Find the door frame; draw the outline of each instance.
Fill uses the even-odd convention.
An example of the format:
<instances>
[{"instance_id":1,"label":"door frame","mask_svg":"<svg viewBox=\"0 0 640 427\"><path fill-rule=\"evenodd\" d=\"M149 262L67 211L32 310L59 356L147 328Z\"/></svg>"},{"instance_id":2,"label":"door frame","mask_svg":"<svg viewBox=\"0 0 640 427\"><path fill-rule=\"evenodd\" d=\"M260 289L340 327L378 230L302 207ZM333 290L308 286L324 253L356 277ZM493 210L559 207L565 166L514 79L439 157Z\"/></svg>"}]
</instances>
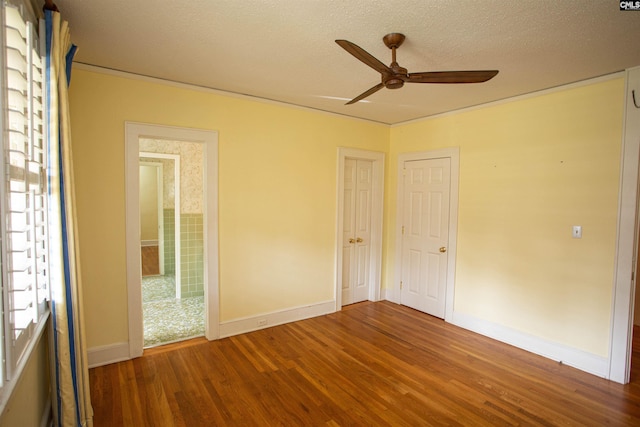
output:
<instances>
[{"instance_id":1,"label":"door frame","mask_svg":"<svg viewBox=\"0 0 640 427\"><path fill-rule=\"evenodd\" d=\"M175 207L174 220L174 236L175 270L174 274L176 285L176 297L177 299L181 298L181 263L179 262L181 255L180 231L181 217L180 200L181 202L180 181L180 155L176 154L172 154L149 152L140 152L140 157L173 160L174 164L173 172L174 174L174 203ZM164 250L162 253L162 261L164 261ZM164 274L163 268L160 274ZM163 207L161 207L163 216Z\"/></svg>"},{"instance_id":2,"label":"door frame","mask_svg":"<svg viewBox=\"0 0 640 427\"><path fill-rule=\"evenodd\" d=\"M141 275L139 207L139 138L147 138L202 143L205 158L203 187L204 195L204 286L205 314L205 335L208 340L218 339L219 335L219 293L218 218L218 131L174 127L125 121L125 191L126 213L126 243L128 306L129 356L133 358L143 356L143 329Z\"/></svg>"},{"instance_id":3,"label":"door frame","mask_svg":"<svg viewBox=\"0 0 640 427\"><path fill-rule=\"evenodd\" d=\"M402 231L404 210L401 198L404 193L404 162L411 161L428 160L442 158L450 158L450 193L449 232L447 250L447 275L445 295L445 312L444 321L452 322L454 303L455 273L456 269L458 203L459 179L459 146L434 150L398 154L397 192L396 201L397 210L396 215L396 236L395 253L394 282L392 291L388 297L391 301L400 304L401 298L400 283L402 279L402 254L403 244Z\"/></svg>"},{"instance_id":4,"label":"door frame","mask_svg":"<svg viewBox=\"0 0 640 427\"><path fill-rule=\"evenodd\" d=\"M631 91L635 91L636 103L640 97L640 66L626 70L625 87L625 113L623 131L618 212L614 284L612 299L608 376L610 380L624 384L629 383L631 370L634 303L636 289L634 275L637 259L636 253L640 241L638 222L640 214L639 200L640 156L640 109L635 106Z\"/></svg>"},{"instance_id":5,"label":"door frame","mask_svg":"<svg viewBox=\"0 0 640 427\"><path fill-rule=\"evenodd\" d=\"M335 263L336 267L334 295L335 305L335 310L340 311L342 307L342 255L344 220L344 171L346 159L367 160L372 162L373 169L372 178L371 236L371 244L369 270L369 293L368 298L371 302L380 300L381 288L382 244L383 216L384 180L384 171L385 153L345 147L338 147L337 172L337 193Z\"/></svg>"}]
</instances>

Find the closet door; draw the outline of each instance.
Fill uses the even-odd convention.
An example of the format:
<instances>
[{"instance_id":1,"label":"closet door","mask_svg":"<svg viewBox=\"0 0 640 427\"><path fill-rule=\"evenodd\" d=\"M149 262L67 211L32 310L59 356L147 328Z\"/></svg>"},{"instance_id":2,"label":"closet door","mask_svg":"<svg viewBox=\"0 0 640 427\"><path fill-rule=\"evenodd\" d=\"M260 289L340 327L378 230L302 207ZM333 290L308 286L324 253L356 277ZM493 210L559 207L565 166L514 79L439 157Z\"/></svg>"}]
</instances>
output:
<instances>
[{"instance_id":1,"label":"closet door","mask_svg":"<svg viewBox=\"0 0 640 427\"><path fill-rule=\"evenodd\" d=\"M404 162L404 166L403 221L401 304L408 306L440 318L444 318L445 308L446 279L448 258L447 247L449 236L450 158L440 158Z\"/></svg>"},{"instance_id":2,"label":"closet door","mask_svg":"<svg viewBox=\"0 0 640 427\"><path fill-rule=\"evenodd\" d=\"M369 284L371 237L372 176L373 168L372 162L368 160L345 159L344 183L343 238L342 293L342 305L346 305L367 300L369 295Z\"/></svg>"}]
</instances>

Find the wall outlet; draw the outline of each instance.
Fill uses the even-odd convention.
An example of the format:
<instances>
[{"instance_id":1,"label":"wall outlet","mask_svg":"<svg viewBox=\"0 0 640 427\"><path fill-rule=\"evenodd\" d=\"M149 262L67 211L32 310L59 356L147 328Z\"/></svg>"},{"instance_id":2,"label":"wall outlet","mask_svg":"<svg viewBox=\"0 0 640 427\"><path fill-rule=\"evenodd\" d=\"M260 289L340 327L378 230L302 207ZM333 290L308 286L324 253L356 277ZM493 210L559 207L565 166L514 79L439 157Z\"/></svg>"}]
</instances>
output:
<instances>
[{"instance_id":1,"label":"wall outlet","mask_svg":"<svg viewBox=\"0 0 640 427\"><path fill-rule=\"evenodd\" d=\"M574 238L578 238L578 239L582 237L582 230L581 226L573 226L572 229L572 237Z\"/></svg>"},{"instance_id":2,"label":"wall outlet","mask_svg":"<svg viewBox=\"0 0 640 427\"><path fill-rule=\"evenodd\" d=\"M257 325L260 326L266 326L267 324L267 319L261 319L257 321Z\"/></svg>"}]
</instances>

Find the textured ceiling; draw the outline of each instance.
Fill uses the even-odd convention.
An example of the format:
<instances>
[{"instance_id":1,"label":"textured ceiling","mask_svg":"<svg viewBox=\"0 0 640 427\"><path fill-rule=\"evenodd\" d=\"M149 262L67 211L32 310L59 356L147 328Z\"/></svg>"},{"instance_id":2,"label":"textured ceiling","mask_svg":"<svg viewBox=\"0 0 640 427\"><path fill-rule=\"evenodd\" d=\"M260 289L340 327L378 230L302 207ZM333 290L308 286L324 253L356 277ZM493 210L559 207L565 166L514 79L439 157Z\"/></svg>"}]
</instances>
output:
<instances>
[{"instance_id":1,"label":"textured ceiling","mask_svg":"<svg viewBox=\"0 0 640 427\"><path fill-rule=\"evenodd\" d=\"M547 0L349 0L113 0L109 1L55 0L64 17L70 23L73 42L79 46L76 62L277 101L392 124L596 77L640 65L640 11L620 11L618 0L569 1ZM468 85L408 84L398 90L383 89L361 102L345 107L345 102L381 81L379 75L335 44L334 39L346 39L360 46L386 64L391 63L391 52L382 42L382 37L389 32L402 32L408 37L397 53L398 62L411 72L482 69L497 69L501 72L490 82Z\"/></svg>"}]
</instances>

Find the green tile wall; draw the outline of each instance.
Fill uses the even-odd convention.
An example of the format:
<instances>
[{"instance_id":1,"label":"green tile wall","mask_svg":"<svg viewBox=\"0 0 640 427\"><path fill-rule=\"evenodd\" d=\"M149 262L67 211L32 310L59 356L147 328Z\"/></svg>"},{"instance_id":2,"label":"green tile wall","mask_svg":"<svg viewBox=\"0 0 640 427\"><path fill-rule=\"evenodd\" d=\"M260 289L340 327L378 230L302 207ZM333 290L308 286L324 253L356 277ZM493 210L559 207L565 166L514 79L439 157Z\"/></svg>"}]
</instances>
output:
<instances>
[{"instance_id":1,"label":"green tile wall","mask_svg":"<svg viewBox=\"0 0 640 427\"><path fill-rule=\"evenodd\" d=\"M204 295L204 286L203 273L204 269L203 260L203 214L182 214L180 220L181 226L181 261L181 294L183 298ZM174 209L164 209L165 266L165 275L175 275L175 213Z\"/></svg>"},{"instance_id":2,"label":"green tile wall","mask_svg":"<svg viewBox=\"0 0 640 427\"><path fill-rule=\"evenodd\" d=\"M175 213L174 209L164 209L164 259L165 275L175 275Z\"/></svg>"},{"instance_id":3,"label":"green tile wall","mask_svg":"<svg viewBox=\"0 0 640 427\"><path fill-rule=\"evenodd\" d=\"M183 298L204 295L204 286L203 241L203 214L181 214L181 273L181 294Z\"/></svg>"}]
</instances>

